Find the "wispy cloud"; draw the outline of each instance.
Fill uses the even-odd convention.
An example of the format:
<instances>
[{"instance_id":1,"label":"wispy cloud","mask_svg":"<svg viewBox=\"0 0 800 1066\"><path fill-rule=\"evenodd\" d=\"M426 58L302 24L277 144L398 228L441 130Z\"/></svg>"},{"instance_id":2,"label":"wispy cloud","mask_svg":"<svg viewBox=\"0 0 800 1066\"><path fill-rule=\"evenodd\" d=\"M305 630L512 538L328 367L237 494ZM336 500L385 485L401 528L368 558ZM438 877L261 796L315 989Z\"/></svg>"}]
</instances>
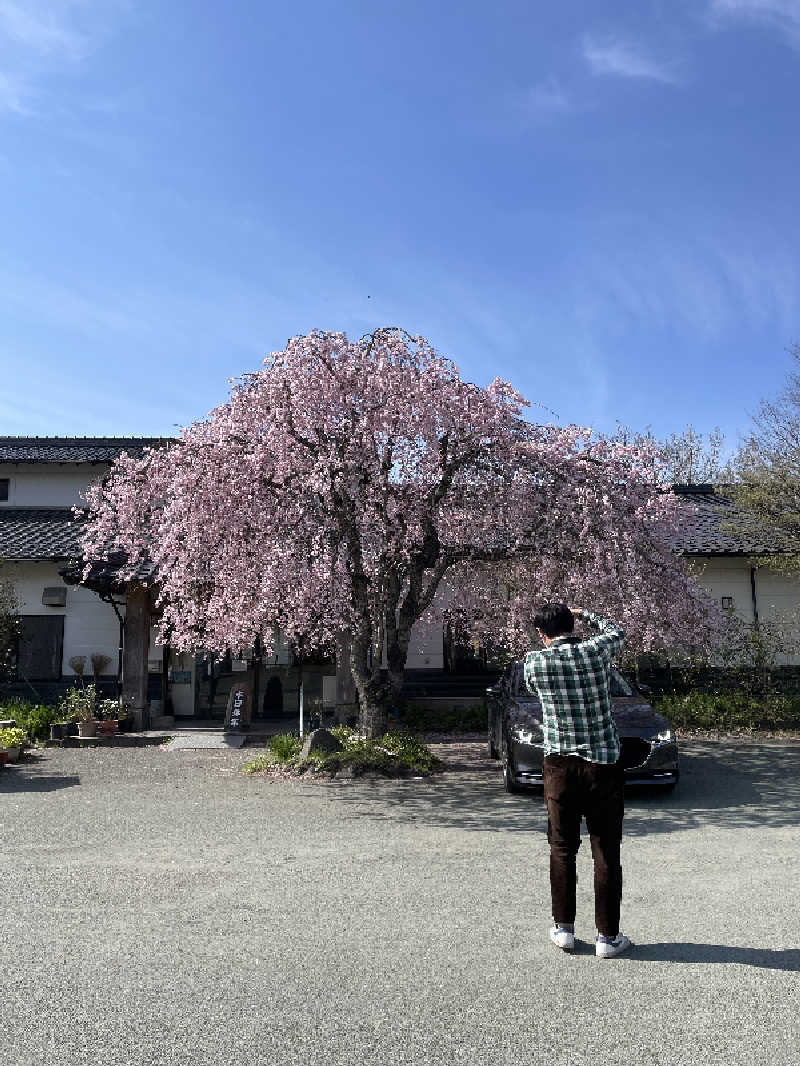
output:
<instances>
[{"instance_id":1,"label":"wispy cloud","mask_svg":"<svg viewBox=\"0 0 800 1066\"><path fill-rule=\"evenodd\" d=\"M677 243L661 232L646 229L623 236L620 228L613 235L597 236L593 250L584 256L578 270L582 292L592 295L581 298L581 308L594 328L600 328L600 323L623 332L643 328L673 332L682 337L714 342L739 331L762 330L771 325L790 338L800 322L800 301L797 295L800 278L800 263L794 252L782 247L752 245L716 234Z\"/></svg>"},{"instance_id":2,"label":"wispy cloud","mask_svg":"<svg viewBox=\"0 0 800 1066\"><path fill-rule=\"evenodd\" d=\"M105 37L110 19L121 9L119 0L100 3L96 0L0 0L0 53L3 59L3 70L0 74L0 110L20 114L34 113L36 99L41 95L43 81L51 74L77 65L84 61Z\"/></svg>"},{"instance_id":3,"label":"wispy cloud","mask_svg":"<svg viewBox=\"0 0 800 1066\"><path fill-rule=\"evenodd\" d=\"M680 80L674 64L659 60L650 55L639 45L616 36L597 37L585 36L582 43L583 56L593 73L599 75L608 75L639 79L648 79L670 84L677 84Z\"/></svg>"},{"instance_id":4,"label":"wispy cloud","mask_svg":"<svg viewBox=\"0 0 800 1066\"><path fill-rule=\"evenodd\" d=\"M561 86L556 80L551 78L531 87L522 95L520 103L524 110L534 116L543 116L566 113L571 110L571 101Z\"/></svg>"},{"instance_id":5,"label":"wispy cloud","mask_svg":"<svg viewBox=\"0 0 800 1066\"><path fill-rule=\"evenodd\" d=\"M0 31L10 41L44 55L60 54L79 59L86 51L89 45L90 36L76 25L76 4L67 2L30 2L20 3L15 0L0 0Z\"/></svg>"},{"instance_id":6,"label":"wispy cloud","mask_svg":"<svg viewBox=\"0 0 800 1066\"><path fill-rule=\"evenodd\" d=\"M710 0L710 14L713 20L718 21L745 20L751 22L758 22L775 28L781 32L796 46L800 46L800 0Z\"/></svg>"},{"instance_id":7,"label":"wispy cloud","mask_svg":"<svg viewBox=\"0 0 800 1066\"><path fill-rule=\"evenodd\" d=\"M20 115L27 114L29 109L25 101L29 95L29 89L25 82L19 78L0 71L0 114L4 111Z\"/></svg>"}]
</instances>

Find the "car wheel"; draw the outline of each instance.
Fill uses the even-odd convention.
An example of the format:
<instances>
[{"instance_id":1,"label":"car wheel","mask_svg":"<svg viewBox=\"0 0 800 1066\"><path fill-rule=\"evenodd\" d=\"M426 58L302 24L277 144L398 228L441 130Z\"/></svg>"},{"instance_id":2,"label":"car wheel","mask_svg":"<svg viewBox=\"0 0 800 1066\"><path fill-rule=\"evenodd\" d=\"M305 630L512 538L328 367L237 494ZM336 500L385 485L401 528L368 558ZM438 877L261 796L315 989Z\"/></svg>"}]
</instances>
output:
<instances>
[{"instance_id":1,"label":"car wheel","mask_svg":"<svg viewBox=\"0 0 800 1066\"><path fill-rule=\"evenodd\" d=\"M524 791L519 784L507 757L503 761L503 778L505 791L511 794L520 794Z\"/></svg>"}]
</instances>

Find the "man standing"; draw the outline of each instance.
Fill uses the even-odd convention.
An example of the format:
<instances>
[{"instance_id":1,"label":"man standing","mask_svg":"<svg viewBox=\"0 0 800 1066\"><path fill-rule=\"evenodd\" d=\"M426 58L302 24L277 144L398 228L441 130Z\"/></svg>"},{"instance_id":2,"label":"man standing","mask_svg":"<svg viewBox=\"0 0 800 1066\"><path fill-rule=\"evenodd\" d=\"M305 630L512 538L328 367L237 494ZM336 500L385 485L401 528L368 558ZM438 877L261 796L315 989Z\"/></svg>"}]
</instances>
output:
<instances>
[{"instance_id":1,"label":"man standing","mask_svg":"<svg viewBox=\"0 0 800 1066\"><path fill-rule=\"evenodd\" d=\"M610 673L613 660L624 641L622 629L588 610L569 608L563 604L546 604L538 610L534 622L545 648L529 652L524 662L527 689L541 700L544 743L543 778L547 808L553 926L549 937L561 950L573 952L576 905L576 858L580 843L581 819L586 818L594 863L595 918L597 929L596 956L612 958L631 948L631 941L619 932L622 879L620 852L624 806L620 744L612 713L610 694ZM585 623L596 633L583 640L573 634L575 618Z\"/></svg>"}]
</instances>

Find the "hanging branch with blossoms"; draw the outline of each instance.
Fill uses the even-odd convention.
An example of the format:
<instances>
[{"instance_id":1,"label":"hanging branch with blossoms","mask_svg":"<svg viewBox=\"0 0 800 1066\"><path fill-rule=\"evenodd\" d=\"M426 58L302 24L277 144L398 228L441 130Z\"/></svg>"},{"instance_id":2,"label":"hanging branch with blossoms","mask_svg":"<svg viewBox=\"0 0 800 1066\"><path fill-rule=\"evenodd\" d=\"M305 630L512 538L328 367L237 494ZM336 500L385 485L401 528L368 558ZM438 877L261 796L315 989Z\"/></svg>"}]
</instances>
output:
<instances>
[{"instance_id":1,"label":"hanging branch with blossoms","mask_svg":"<svg viewBox=\"0 0 800 1066\"><path fill-rule=\"evenodd\" d=\"M521 418L528 401L499 378L484 388L462 380L454 363L440 356L424 338L386 327L354 342L341 333L315 332L296 338L234 384L229 401L183 431L176 443L138 458L122 456L104 483L91 489L83 549L88 560L124 551L130 573L145 557L155 562L163 627L175 648L221 650L252 646L258 636L269 653L277 630L297 645L334 649L338 635L347 634L363 732L375 736L385 729L388 710L398 700L413 627L448 619L463 631L516 651L530 645L534 607L544 599L557 599L603 611L624 624L630 647L643 650L709 645L720 619L669 545L678 503L655 483L652 455L640 447L593 440L588 429L534 425Z\"/></svg>"}]
</instances>

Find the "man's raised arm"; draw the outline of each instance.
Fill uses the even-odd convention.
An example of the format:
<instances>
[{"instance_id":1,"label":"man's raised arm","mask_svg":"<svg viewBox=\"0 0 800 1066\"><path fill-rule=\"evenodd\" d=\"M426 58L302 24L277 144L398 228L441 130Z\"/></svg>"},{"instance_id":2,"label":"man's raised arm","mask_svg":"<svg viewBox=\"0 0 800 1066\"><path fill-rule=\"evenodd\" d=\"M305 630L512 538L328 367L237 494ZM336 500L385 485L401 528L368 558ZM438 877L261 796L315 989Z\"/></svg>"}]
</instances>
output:
<instances>
[{"instance_id":1,"label":"man's raised arm","mask_svg":"<svg viewBox=\"0 0 800 1066\"><path fill-rule=\"evenodd\" d=\"M581 643L589 644L603 653L611 662L616 657L624 641L624 631L613 622L595 613L582 608L569 608L575 618L582 621L592 629L597 631L596 635Z\"/></svg>"}]
</instances>

